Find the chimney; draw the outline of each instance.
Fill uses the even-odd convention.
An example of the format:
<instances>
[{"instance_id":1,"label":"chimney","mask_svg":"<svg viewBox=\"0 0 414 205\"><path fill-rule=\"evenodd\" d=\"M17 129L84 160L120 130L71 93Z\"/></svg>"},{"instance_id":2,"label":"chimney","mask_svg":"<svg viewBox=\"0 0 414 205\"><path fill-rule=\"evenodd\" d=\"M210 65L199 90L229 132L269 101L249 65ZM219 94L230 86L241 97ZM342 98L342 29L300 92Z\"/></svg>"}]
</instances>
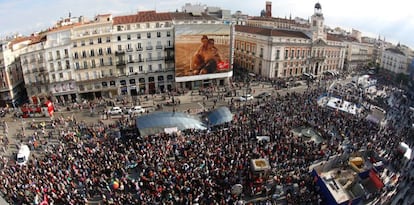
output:
<instances>
[{"instance_id":1,"label":"chimney","mask_svg":"<svg viewBox=\"0 0 414 205\"><path fill-rule=\"evenodd\" d=\"M266 11L265 16L271 18L272 16L272 2L270 1L266 1Z\"/></svg>"}]
</instances>

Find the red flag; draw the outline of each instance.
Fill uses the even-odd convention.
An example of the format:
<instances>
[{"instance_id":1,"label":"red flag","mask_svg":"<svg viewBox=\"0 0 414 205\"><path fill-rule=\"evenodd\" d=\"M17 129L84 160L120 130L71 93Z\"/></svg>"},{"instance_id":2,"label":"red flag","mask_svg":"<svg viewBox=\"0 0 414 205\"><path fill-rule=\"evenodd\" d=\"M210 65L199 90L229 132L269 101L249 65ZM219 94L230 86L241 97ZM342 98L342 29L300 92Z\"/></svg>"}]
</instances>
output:
<instances>
[{"instance_id":1,"label":"red flag","mask_svg":"<svg viewBox=\"0 0 414 205\"><path fill-rule=\"evenodd\" d=\"M218 70L225 70L229 69L229 63L227 62L221 61L223 62L219 62L217 65Z\"/></svg>"}]
</instances>

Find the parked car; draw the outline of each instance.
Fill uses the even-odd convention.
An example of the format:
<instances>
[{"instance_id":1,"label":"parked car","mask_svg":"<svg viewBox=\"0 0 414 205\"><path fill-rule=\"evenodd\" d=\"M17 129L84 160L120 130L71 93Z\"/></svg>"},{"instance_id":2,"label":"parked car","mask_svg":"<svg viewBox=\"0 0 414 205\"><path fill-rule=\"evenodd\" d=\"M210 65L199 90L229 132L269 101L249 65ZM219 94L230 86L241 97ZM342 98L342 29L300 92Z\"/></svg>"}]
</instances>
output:
<instances>
[{"instance_id":1,"label":"parked car","mask_svg":"<svg viewBox=\"0 0 414 205\"><path fill-rule=\"evenodd\" d=\"M120 107L114 106L116 107L112 107L108 112L108 114L113 115L118 115L122 114L122 109Z\"/></svg>"},{"instance_id":2,"label":"parked car","mask_svg":"<svg viewBox=\"0 0 414 205\"><path fill-rule=\"evenodd\" d=\"M316 78L313 74L307 73L303 73L302 76L302 80L308 80L312 81L316 80Z\"/></svg>"},{"instance_id":3,"label":"parked car","mask_svg":"<svg viewBox=\"0 0 414 205\"><path fill-rule=\"evenodd\" d=\"M135 106L133 107L128 110L128 114L140 114L145 113L146 110L140 106Z\"/></svg>"},{"instance_id":4,"label":"parked car","mask_svg":"<svg viewBox=\"0 0 414 205\"><path fill-rule=\"evenodd\" d=\"M240 96L238 100L241 101L249 101L254 99L254 98L251 94L247 94L247 95Z\"/></svg>"},{"instance_id":5,"label":"parked car","mask_svg":"<svg viewBox=\"0 0 414 205\"><path fill-rule=\"evenodd\" d=\"M271 96L271 94L267 92L263 92L261 93L255 97L259 98L266 98Z\"/></svg>"},{"instance_id":6,"label":"parked car","mask_svg":"<svg viewBox=\"0 0 414 205\"><path fill-rule=\"evenodd\" d=\"M16 161L18 165L26 165L29 159L30 155L30 150L28 146L29 145L23 145L23 143L20 147L20 148L17 154Z\"/></svg>"}]
</instances>

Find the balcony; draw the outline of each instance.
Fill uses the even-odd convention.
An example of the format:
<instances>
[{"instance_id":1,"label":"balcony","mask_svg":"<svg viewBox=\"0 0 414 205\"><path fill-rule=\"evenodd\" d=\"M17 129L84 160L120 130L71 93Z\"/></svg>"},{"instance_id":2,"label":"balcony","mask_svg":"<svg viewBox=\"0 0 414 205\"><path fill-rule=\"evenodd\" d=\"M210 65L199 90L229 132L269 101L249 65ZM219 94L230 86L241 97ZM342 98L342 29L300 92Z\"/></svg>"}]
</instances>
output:
<instances>
[{"instance_id":1,"label":"balcony","mask_svg":"<svg viewBox=\"0 0 414 205\"><path fill-rule=\"evenodd\" d=\"M116 66L119 66L126 65L126 62L122 60L116 62Z\"/></svg>"},{"instance_id":2,"label":"balcony","mask_svg":"<svg viewBox=\"0 0 414 205\"><path fill-rule=\"evenodd\" d=\"M45 72L48 71L44 68L46 67L39 67L39 72Z\"/></svg>"},{"instance_id":3,"label":"balcony","mask_svg":"<svg viewBox=\"0 0 414 205\"><path fill-rule=\"evenodd\" d=\"M132 52L134 50L131 48L127 48L126 52L127 51L128 52Z\"/></svg>"},{"instance_id":4,"label":"balcony","mask_svg":"<svg viewBox=\"0 0 414 205\"><path fill-rule=\"evenodd\" d=\"M138 47L137 49L136 47L136 51L143 51L143 48L142 47Z\"/></svg>"},{"instance_id":5,"label":"balcony","mask_svg":"<svg viewBox=\"0 0 414 205\"><path fill-rule=\"evenodd\" d=\"M115 56L125 55L125 51L115 51Z\"/></svg>"},{"instance_id":6,"label":"balcony","mask_svg":"<svg viewBox=\"0 0 414 205\"><path fill-rule=\"evenodd\" d=\"M34 87L37 86L45 85L50 84L50 81L47 79L43 80L30 83L30 86Z\"/></svg>"},{"instance_id":7,"label":"balcony","mask_svg":"<svg viewBox=\"0 0 414 205\"><path fill-rule=\"evenodd\" d=\"M164 60L164 58L162 57L158 57L156 58L148 58L146 59L147 63L149 61L157 61Z\"/></svg>"},{"instance_id":8,"label":"balcony","mask_svg":"<svg viewBox=\"0 0 414 205\"><path fill-rule=\"evenodd\" d=\"M169 62L174 61L174 56L168 56L167 57L166 56L164 60L166 61L164 62Z\"/></svg>"},{"instance_id":9,"label":"balcony","mask_svg":"<svg viewBox=\"0 0 414 205\"><path fill-rule=\"evenodd\" d=\"M156 49L163 49L163 46L161 45L156 45Z\"/></svg>"},{"instance_id":10,"label":"balcony","mask_svg":"<svg viewBox=\"0 0 414 205\"><path fill-rule=\"evenodd\" d=\"M152 50L153 48L153 46L146 46L146 50Z\"/></svg>"},{"instance_id":11,"label":"balcony","mask_svg":"<svg viewBox=\"0 0 414 205\"><path fill-rule=\"evenodd\" d=\"M174 46L172 45L165 45L164 49L166 50L170 49L174 49Z\"/></svg>"}]
</instances>

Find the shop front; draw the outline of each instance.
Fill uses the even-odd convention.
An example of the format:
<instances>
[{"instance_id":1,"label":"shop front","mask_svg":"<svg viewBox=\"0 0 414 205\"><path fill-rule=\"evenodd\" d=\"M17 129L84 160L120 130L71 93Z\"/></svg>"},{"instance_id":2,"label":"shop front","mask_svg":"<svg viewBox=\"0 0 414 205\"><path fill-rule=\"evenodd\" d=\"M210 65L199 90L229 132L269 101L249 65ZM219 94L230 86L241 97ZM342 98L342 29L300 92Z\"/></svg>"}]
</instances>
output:
<instances>
[{"instance_id":1,"label":"shop front","mask_svg":"<svg viewBox=\"0 0 414 205\"><path fill-rule=\"evenodd\" d=\"M76 94L77 90L76 89L75 82L67 82L69 83L64 83L54 84L52 88L51 92L55 100L55 102L62 103L76 102L78 99L78 95Z\"/></svg>"},{"instance_id":2,"label":"shop front","mask_svg":"<svg viewBox=\"0 0 414 205\"><path fill-rule=\"evenodd\" d=\"M158 90L160 93L164 93L166 91L165 89L164 80L164 76L159 76L157 77L158 85Z\"/></svg>"},{"instance_id":3,"label":"shop front","mask_svg":"<svg viewBox=\"0 0 414 205\"><path fill-rule=\"evenodd\" d=\"M139 94L141 94L141 95L146 93L146 88L145 84L146 84L145 78L139 78Z\"/></svg>"},{"instance_id":4,"label":"shop front","mask_svg":"<svg viewBox=\"0 0 414 205\"><path fill-rule=\"evenodd\" d=\"M148 80L148 90L149 94L155 94L156 92L155 80L154 77L149 77Z\"/></svg>"},{"instance_id":5,"label":"shop front","mask_svg":"<svg viewBox=\"0 0 414 205\"><path fill-rule=\"evenodd\" d=\"M120 87L121 95L127 95L128 93L127 85L126 84L126 80L120 80Z\"/></svg>"}]
</instances>

